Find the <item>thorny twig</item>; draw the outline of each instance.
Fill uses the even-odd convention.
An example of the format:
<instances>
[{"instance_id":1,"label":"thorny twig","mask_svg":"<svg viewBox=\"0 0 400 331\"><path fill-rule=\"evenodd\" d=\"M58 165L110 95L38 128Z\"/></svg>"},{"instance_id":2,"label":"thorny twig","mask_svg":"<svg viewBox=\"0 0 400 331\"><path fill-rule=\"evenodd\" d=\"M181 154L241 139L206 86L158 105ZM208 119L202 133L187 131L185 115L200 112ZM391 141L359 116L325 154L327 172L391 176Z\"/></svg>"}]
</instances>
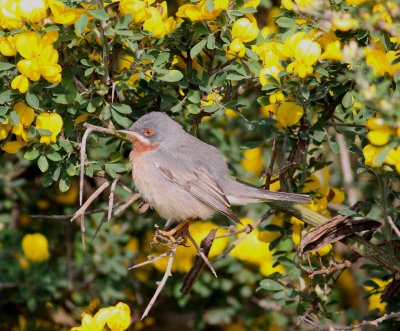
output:
<instances>
[{"instance_id":1,"label":"thorny twig","mask_svg":"<svg viewBox=\"0 0 400 331\"><path fill-rule=\"evenodd\" d=\"M132 266L127 269L130 270L136 269L143 266L148 264L157 262L159 260L163 259L163 258L168 256L169 254L169 252L167 252L155 257L148 257L148 260L138 264Z\"/></svg>"},{"instance_id":2,"label":"thorny twig","mask_svg":"<svg viewBox=\"0 0 400 331\"><path fill-rule=\"evenodd\" d=\"M349 330L355 330L353 329L360 330L367 326L377 326L384 321L391 319L400 319L400 312L392 312L392 313L384 315L374 320L365 320L360 323L350 325L346 326L338 326L330 324L328 325L323 325L317 320L313 318L309 315L304 315L299 317L300 320L319 330L344 330L342 331Z\"/></svg>"},{"instance_id":3,"label":"thorny twig","mask_svg":"<svg viewBox=\"0 0 400 331\"><path fill-rule=\"evenodd\" d=\"M169 257L166 269L164 275L162 279L159 283L157 288L153 296L147 306L142 316L141 315L141 320L143 320L148 314L155 302L161 292L167 281L170 276L172 276L171 270L177 247L177 245L174 245L170 250L168 253Z\"/></svg>"},{"instance_id":4,"label":"thorny twig","mask_svg":"<svg viewBox=\"0 0 400 331\"><path fill-rule=\"evenodd\" d=\"M74 215L71 219L71 222L79 218L81 225L81 229L82 243L83 251L85 251L85 229L84 218L85 212L86 210L95 199L111 184L107 181L106 181L94 192L80 208L76 211Z\"/></svg>"},{"instance_id":5,"label":"thorny twig","mask_svg":"<svg viewBox=\"0 0 400 331\"><path fill-rule=\"evenodd\" d=\"M186 235L192 243L193 245L196 249L198 255L200 255L200 256L211 271L216 278L217 278L217 275L213 267L206 256L205 255L202 250L197 244L196 242L191 235L188 229L189 228L185 228L185 233Z\"/></svg>"},{"instance_id":6,"label":"thorny twig","mask_svg":"<svg viewBox=\"0 0 400 331\"><path fill-rule=\"evenodd\" d=\"M82 139L80 151L80 171L79 192L79 204L82 205L83 199L83 191L84 173L84 169L85 163L87 159L86 152L86 145L89 134L93 131L93 128L88 127L85 132Z\"/></svg>"},{"instance_id":7,"label":"thorny twig","mask_svg":"<svg viewBox=\"0 0 400 331\"><path fill-rule=\"evenodd\" d=\"M114 196L116 185L118 181L118 178L115 178L112 183L111 185L109 197L108 211L107 216L107 222L109 222L111 218L112 214L112 212L114 201Z\"/></svg>"},{"instance_id":8,"label":"thorny twig","mask_svg":"<svg viewBox=\"0 0 400 331\"><path fill-rule=\"evenodd\" d=\"M331 264L327 267L324 267L319 270L314 270L310 268L306 268L299 264L300 268L307 273L309 278L312 279L317 275L327 275L336 271L340 270L345 269L351 266L352 262L350 261L346 260L340 263Z\"/></svg>"},{"instance_id":9,"label":"thorny twig","mask_svg":"<svg viewBox=\"0 0 400 331\"><path fill-rule=\"evenodd\" d=\"M116 203L113 205L113 209L115 209L114 215L118 215L128 207L135 201L139 199L141 195L137 194L135 194L126 200ZM76 214L58 215L49 215L39 214L35 214L33 215L29 215L29 217L37 219L46 219L65 220L69 220ZM109 207L105 207L107 208L99 208L91 210L86 210L84 213L85 216L102 212L104 212L108 211Z\"/></svg>"}]
</instances>

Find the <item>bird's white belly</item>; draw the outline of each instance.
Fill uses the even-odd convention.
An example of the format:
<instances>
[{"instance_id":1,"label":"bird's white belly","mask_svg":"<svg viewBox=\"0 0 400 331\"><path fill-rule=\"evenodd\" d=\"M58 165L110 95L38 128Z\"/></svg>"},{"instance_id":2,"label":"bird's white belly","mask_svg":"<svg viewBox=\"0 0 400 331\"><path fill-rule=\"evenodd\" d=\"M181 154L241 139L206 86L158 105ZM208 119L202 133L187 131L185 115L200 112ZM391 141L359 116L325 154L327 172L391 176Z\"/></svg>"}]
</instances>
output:
<instances>
[{"instance_id":1,"label":"bird's white belly","mask_svg":"<svg viewBox=\"0 0 400 331\"><path fill-rule=\"evenodd\" d=\"M191 218L194 219L206 219L211 217L216 211L205 204L176 184L170 181L164 177L156 166L151 162L146 162L145 156L134 160L132 170L132 174L135 184L143 198L146 201L158 212L160 216L166 219L179 221Z\"/></svg>"}]
</instances>

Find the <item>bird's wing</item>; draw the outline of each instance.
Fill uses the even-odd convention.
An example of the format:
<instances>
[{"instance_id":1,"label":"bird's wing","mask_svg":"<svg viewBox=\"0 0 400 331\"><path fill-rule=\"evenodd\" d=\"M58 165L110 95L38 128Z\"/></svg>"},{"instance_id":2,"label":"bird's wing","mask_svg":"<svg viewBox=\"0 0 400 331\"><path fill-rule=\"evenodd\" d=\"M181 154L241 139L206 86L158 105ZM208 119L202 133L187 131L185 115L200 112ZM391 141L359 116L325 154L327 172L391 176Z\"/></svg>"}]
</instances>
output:
<instances>
[{"instance_id":1,"label":"bird's wing","mask_svg":"<svg viewBox=\"0 0 400 331\"><path fill-rule=\"evenodd\" d=\"M205 169L198 167L194 169L182 169L182 165L180 165L181 171L172 172L171 170L155 161L154 163L164 177L171 182L176 184L182 188L207 205L213 208L240 224L241 224L239 219L230 208L230 203L224 193L219 184L207 173Z\"/></svg>"}]
</instances>

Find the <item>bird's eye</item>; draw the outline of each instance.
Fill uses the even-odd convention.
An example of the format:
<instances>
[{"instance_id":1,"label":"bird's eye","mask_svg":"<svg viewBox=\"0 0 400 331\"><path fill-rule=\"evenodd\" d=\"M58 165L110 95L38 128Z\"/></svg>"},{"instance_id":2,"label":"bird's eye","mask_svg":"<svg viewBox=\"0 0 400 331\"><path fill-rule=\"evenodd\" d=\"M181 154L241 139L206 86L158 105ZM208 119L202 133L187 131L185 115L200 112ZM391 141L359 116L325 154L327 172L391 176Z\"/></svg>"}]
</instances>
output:
<instances>
[{"instance_id":1,"label":"bird's eye","mask_svg":"<svg viewBox=\"0 0 400 331\"><path fill-rule=\"evenodd\" d=\"M152 136L153 134L153 129L151 128L145 128L143 132L146 137Z\"/></svg>"}]
</instances>

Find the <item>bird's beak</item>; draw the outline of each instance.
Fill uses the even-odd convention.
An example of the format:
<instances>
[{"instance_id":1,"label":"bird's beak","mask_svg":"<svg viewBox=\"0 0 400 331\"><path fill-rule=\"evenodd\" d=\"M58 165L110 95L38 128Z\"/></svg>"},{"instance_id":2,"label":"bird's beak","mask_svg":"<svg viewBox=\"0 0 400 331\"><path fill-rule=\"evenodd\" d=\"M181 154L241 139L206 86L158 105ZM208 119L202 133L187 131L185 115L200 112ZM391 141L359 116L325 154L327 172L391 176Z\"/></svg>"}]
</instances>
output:
<instances>
[{"instance_id":1,"label":"bird's beak","mask_svg":"<svg viewBox=\"0 0 400 331\"><path fill-rule=\"evenodd\" d=\"M146 138L139 134L133 131L125 130L117 130L117 132L122 133L135 138L139 140L141 142L146 144L150 144L150 141Z\"/></svg>"}]
</instances>

